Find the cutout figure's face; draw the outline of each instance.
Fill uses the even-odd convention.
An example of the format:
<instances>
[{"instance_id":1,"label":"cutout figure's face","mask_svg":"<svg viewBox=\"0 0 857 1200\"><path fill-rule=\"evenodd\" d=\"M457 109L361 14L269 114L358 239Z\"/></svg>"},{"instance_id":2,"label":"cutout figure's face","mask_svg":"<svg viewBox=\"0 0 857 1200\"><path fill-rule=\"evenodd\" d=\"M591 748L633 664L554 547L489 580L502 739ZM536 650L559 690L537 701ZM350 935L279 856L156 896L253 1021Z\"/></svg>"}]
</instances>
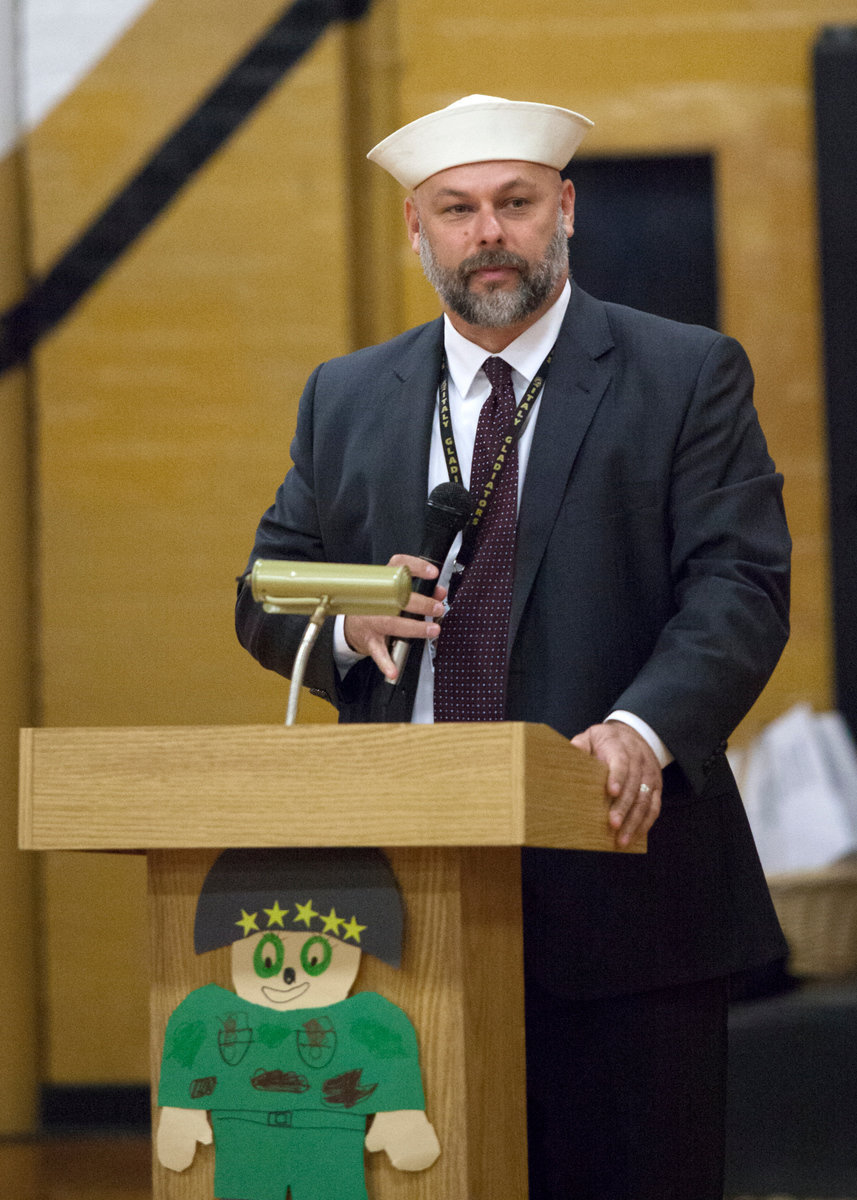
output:
<instances>
[{"instance_id":1,"label":"cutout figure's face","mask_svg":"<svg viewBox=\"0 0 857 1200\"><path fill-rule=\"evenodd\" d=\"M294 931L277 931L269 930L238 940L232 944L232 970L233 984L237 995L246 1001L276 1009L318 1007L338 1002L346 998L355 980L361 955L359 947L322 934Z\"/></svg>"}]
</instances>

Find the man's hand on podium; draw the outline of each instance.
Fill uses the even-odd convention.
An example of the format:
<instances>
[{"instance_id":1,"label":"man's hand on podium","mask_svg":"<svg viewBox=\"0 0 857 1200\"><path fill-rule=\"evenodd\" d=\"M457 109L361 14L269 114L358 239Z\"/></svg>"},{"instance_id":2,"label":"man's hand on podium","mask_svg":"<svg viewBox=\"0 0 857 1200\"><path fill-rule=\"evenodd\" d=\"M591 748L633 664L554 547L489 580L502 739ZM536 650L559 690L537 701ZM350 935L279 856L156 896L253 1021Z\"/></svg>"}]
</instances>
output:
<instances>
[{"instance_id":1,"label":"man's hand on podium","mask_svg":"<svg viewBox=\"0 0 857 1200\"><path fill-rule=\"evenodd\" d=\"M593 726L572 738L570 743L608 765L607 796L610 805L609 820L618 848L625 849L635 838L647 835L661 811L662 772L654 752L638 731L619 720L609 720Z\"/></svg>"}]
</instances>

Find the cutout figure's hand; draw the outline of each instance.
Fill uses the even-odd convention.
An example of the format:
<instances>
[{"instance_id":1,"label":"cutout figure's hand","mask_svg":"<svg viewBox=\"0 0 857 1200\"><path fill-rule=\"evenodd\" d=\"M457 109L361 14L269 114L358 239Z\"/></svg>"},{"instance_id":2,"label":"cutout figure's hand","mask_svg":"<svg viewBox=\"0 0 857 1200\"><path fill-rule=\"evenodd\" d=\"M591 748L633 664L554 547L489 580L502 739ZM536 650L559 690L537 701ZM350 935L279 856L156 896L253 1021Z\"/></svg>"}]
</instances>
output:
<instances>
[{"instance_id":1,"label":"cutout figure's hand","mask_svg":"<svg viewBox=\"0 0 857 1200\"><path fill-rule=\"evenodd\" d=\"M415 1171L426 1169L436 1160L440 1153L440 1146L434 1129L423 1110L401 1110L376 1113L365 1141L366 1148L371 1152L385 1150L393 1166L400 1170Z\"/></svg>"},{"instance_id":2,"label":"cutout figure's hand","mask_svg":"<svg viewBox=\"0 0 857 1200\"><path fill-rule=\"evenodd\" d=\"M187 1109L165 1106L161 1110L156 1142L157 1156L162 1165L173 1171L180 1172L190 1166L194 1157L197 1143L211 1144L213 1136L206 1111L201 1109Z\"/></svg>"}]
</instances>

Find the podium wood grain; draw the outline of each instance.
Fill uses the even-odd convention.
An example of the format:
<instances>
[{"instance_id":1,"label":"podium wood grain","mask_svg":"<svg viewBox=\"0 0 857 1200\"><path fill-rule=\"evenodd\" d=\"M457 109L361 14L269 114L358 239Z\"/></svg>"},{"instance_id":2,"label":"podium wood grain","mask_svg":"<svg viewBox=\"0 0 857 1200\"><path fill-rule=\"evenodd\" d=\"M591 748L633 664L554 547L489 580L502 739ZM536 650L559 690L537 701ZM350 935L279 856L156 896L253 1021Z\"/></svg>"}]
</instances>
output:
<instances>
[{"instance_id":1,"label":"podium wood grain","mask_svg":"<svg viewBox=\"0 0 857 1200\"><path fill-rule=\"evenodd\" d=\"M613 849L604 800L605 768L545 726L504 722L487 724L316 726L244 726L24 729L21 733L19 841L24 849L107 849L275 845L520 845L565 846L604 851Z\"/></svg>"},{"instance_id":2,"label":"podium wood grain","mask_svg":"<svg viewBox=\"0 0 857 1200\"><path fill-rule=\"evenodd\" d=\"M519 859L517 848L396 848L387 850L406 900L405 954L399 971L365 955L354 990L377 990L404 1009L417 1029L428 1114L436 1128L442 1148L440 1158L428 1171L411 1173L394 1170L383 1153L367 1156L368 1187L372 1200L444 1200L456 1196L472 1200L523 1200L527 1196L523 1005ZM152 991L152 1079L157 1080L168 1015L189 991L209 981L231 988L228 949L195 957L191 946L195 903L205 874L217 852L201 850L150 851L149 867ZM194 1164L182 1174L168 1171L153 1158L154 1200L212 1200L214 1150L199 1146Z\"/></svg>"}]
</instances>

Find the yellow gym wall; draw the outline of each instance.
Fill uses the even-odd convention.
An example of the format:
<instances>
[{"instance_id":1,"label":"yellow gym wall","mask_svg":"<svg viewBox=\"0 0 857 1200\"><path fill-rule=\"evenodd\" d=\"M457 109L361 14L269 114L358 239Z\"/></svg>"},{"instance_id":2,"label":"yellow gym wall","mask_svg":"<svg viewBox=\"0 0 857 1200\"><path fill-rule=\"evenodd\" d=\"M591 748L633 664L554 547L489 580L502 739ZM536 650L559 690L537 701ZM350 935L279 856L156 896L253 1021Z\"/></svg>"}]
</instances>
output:
<instances>
[{"instance_id":1,"label":"yellow gym wall","mask_svg":"<svg viewBox=\"0 0 857 1200\"><path fill-rule=\"evenodd\" d=\"M236 575L243 569L257 519L284 472L297 395L314 363L350 347L345 193L343 29L335 24L38 349L34 357L38 417L41 717L43 725L135 725L283 721L283 682L256 669L235 641L231 615ZM255 0L241 4L158 0L27 141L34 272L41 275L273 19L289 7L280 0ZM46 1078L53 1083L127 1082L147 1077L145 866L140 858L46 855L42 883L46 984Z\"/></svg>"},{"instance_id":2,"label":"yellow gym wall","mask_svg":"<svg viewBox=\"0 0 857 1200\"><path fill-rule=\"evenodd\" d=\"M38 523L30 549L38 565L39 717L47 725L281 722L286 688L241 652L232 632L233 579L243 566L257 521L288 464L288 443L302 384L316 362L433 316L438 308L401 233L401 192L362 158L373 142L399 124L473 90L568 105L596 120L585 153L601 155L709 151L715 154L722 325L746 345L756 370L758 404L774 456L787 475L787 506L795 539L793 637L782 665L740 734L745 738L799 699L824 709L831 705L824 441L809 55L820 25L857 20L855 3L652 0L536 0L463 6L450 0L376 0L361 22L332 25L258 109L32 355L30 374L38 423ZM39 276L80 234L114 193L287 5L270 0L157 0L25 143L33 272ZM141 859L115 856L54 855L41 864L46 1080L57 1083L124 1082L146 1077L145 883ZM324 705L305 701L302 719L329 719Z\"/></svg>"},{"instance_id":3,"label":"yellow gym wall","mask_svg":"<svg viewBox=\"0 0 857 1200\"><path fill-rule=\"evenodd\" d=\"M20 366L0 374L0 561L4 565L5 585L0 592L0 770L0 1010L15 1034L8 1040L0 1082L0 1133L30 1129L36 1108L39 1064L38 1041L38 974L37 969L36 872L33 857L17 851L17 728L34 720L32 676L33 652L33 563L29 536L31 493L30 479L31 437L27 372ZM0 312L6 311L20 299L24 286L24 215L22 209L20 152L14 152L0 162Z\"/></svg>"}]
</instances>

